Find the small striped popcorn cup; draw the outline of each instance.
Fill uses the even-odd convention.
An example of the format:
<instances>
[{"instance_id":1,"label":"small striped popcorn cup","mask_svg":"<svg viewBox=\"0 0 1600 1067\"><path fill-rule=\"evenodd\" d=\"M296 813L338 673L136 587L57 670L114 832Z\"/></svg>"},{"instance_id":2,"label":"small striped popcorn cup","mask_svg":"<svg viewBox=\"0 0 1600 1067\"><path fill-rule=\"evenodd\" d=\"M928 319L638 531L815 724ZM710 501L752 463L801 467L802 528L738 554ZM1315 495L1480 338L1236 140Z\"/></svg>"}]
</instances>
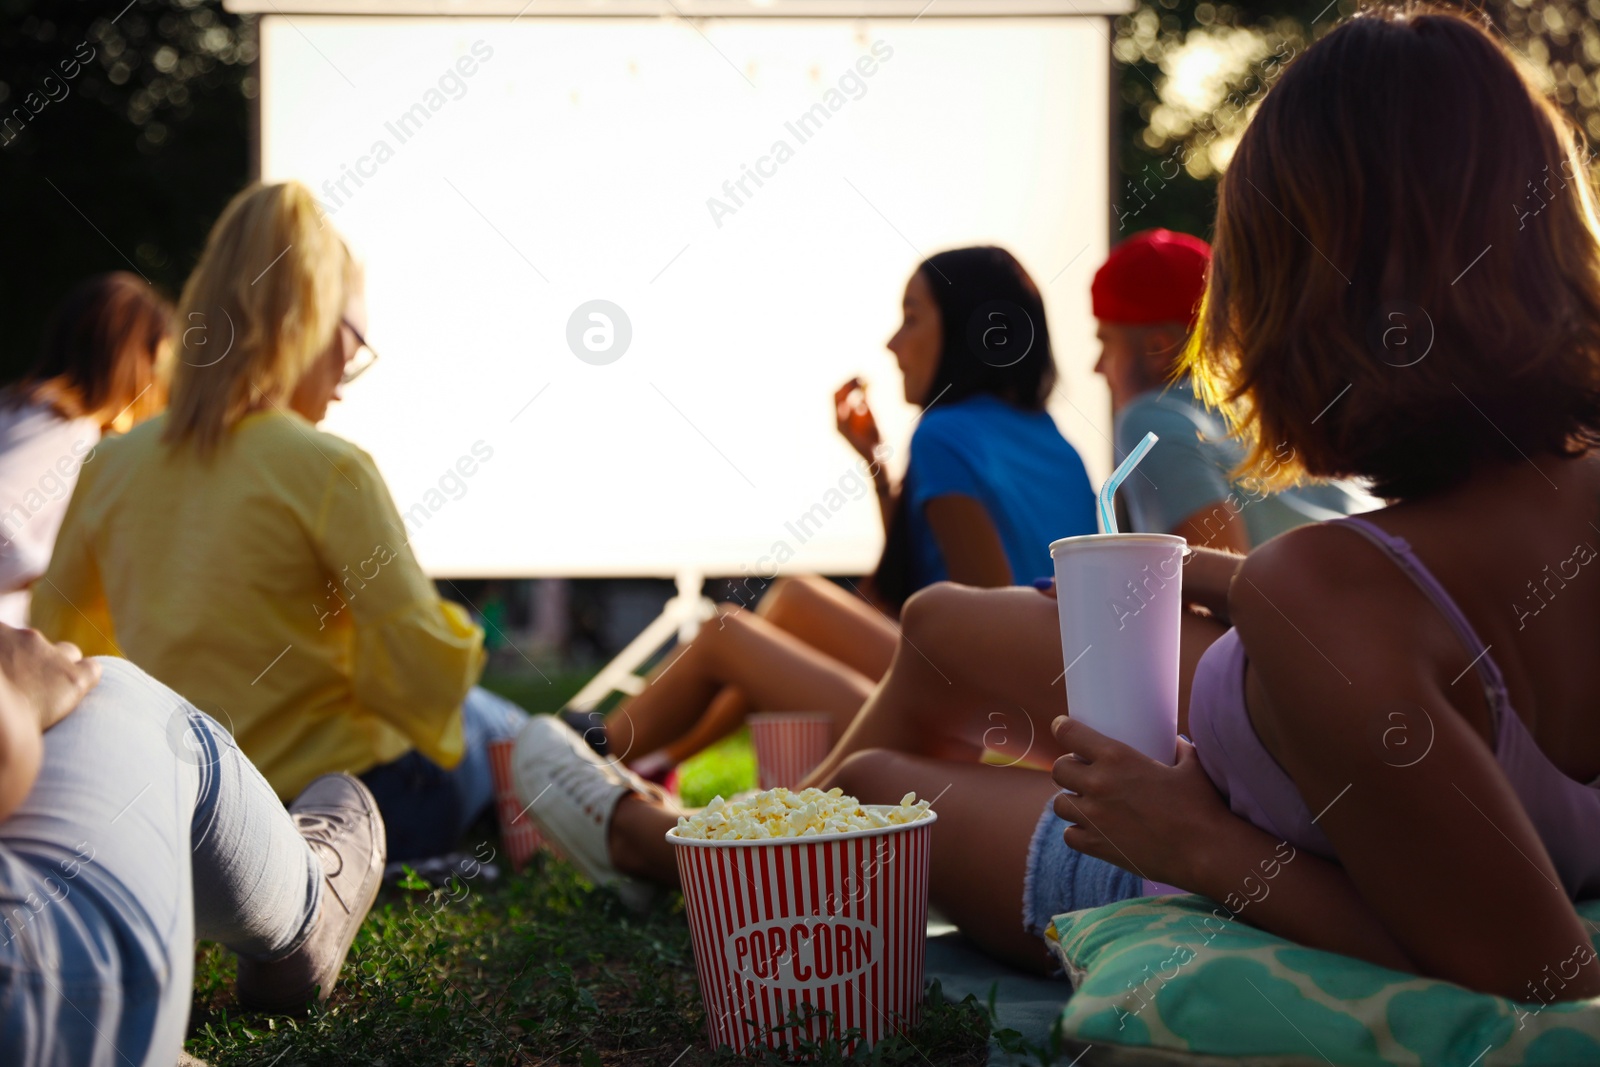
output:
<instances>
[{"instance_id":1,"label":"small striped popcorn cup","mask_svg":"<svg viewBox=\"0 0 1600 1067\"><path fill-rule=\"evenodd\" d=\"M747 719L757 760L759 789L765 790L777 787L794 788L828 755L833 743L833 716L827 713L803 712L752 713Z\"/></svg>"},{"instance_id":2,"label":"small striped popcorn cup","mask_svg":"<svg viewBox=\"0 0 1600 1067\"><path fill-rule=\"evenodd\" d=\"M526 817L525 810L515 791L511 766L515 739L509 738L489 741L489 751L498 820L503 844L508 854L513 871L519 871L525 867L542 843L542 838L534 824Z\"/></svg>"}]
</instances>

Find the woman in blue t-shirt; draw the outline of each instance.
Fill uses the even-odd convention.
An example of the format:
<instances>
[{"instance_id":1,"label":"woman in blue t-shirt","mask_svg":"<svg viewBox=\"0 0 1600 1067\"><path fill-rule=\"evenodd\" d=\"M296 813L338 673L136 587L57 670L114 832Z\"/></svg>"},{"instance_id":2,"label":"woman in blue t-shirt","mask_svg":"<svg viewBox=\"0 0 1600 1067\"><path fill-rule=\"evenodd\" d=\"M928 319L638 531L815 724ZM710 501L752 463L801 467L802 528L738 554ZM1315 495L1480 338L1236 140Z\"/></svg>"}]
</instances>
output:
<instances>
[{"instance_id":1,"label":"woman in blue t-shirt","mask_svg":"<svg viewBox=\"0 0 1600 1067\"><path fill-rule=\"evenodd\" d=\"M859 379L848 381L835 395L839 431L870 465L886 532L885 549L868 587L852 593L818 577L784 580L765 596L755 614L727 605L674 657L657 670L646 689L603 720L589 712L567 712L564 717L597 747L652 779L735 729L751 711L828 711L836 717L835 737L842 733L889 664L900 636L894 618L912 592L942 579L986 588L1024 583L1051 572L1048 544L1056 538L1094 532L1094 493L1081 459L1044 408L1057 377L1040 290L1014 256L997 246L944 251L924 261L905 286L902 324L887 344L903 373L905 400L923 409L912 438L906 476L896 488L883 470L883 445Z\"/></svg>"},{"instance_id":2,"label":"woman in blue t-shirt","mask_svg":"<svg viewBox=\"0 0 1600 1067\"><path fill-rule=\"evenodd\" d=\"M941 252L924 262L906 285L903 326L888 342L903 373L905 399L923 410L912 439L906 476L896 493L878 463L873 465L886 527L886 546L872 583L876 598L895 614L911 593L940 579L987 587L1024 583L1051 572L1048 544L1057 537L1094 532L1094 493L1081 460L1044 408L1057 378L1042 301L1034 282L1011 254L995 246ZM841 433L870 462L879 447L878 433L858 381L841 389Z\"/></svg>"}]
</instances>

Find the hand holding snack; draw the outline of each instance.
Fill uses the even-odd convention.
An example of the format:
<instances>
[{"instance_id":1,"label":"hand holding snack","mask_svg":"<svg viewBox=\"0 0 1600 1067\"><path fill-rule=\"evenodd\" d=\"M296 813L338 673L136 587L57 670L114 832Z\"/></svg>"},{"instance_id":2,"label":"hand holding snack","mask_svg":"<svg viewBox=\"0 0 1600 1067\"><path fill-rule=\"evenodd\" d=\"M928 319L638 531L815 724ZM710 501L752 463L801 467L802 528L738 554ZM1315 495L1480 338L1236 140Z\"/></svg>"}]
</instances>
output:
<instances>
[{"instance_id":1,"label":"hand holding snack","mask_svg":"<svg viewBox=\"0 0 1600 1067\"><path fill-rule=\"evenodd\" d=\"M873 415L866 399L866 385L857 377L849 380L836 391L834 397L836 408L836 424L838 430L859 454L870 462L875 459L875 450L881 443L881 438Z\"/></svg>"}]
</instances>

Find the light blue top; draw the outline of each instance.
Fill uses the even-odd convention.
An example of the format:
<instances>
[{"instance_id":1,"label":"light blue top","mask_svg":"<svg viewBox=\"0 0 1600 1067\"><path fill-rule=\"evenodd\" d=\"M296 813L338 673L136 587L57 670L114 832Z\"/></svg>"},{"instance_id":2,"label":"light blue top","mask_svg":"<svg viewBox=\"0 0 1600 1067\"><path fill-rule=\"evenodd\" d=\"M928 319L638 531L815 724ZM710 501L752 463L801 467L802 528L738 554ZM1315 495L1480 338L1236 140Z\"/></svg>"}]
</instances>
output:
<instances>
[{"instance_id":1,"label":"light blue top","mask_svg":"<svg viewBox=\"0 0 1600 1067\"><path fill-rule=\"evenodd\" d=\"M1151 430L1161 439L1119 489L1133 531L1169 533L1194 514L1209 510L1217 514L1217 529L1234 514L1242 514L1252 547L1296 526L1368 510L1380 503L1353 486L1331 482L1311 483L1271 494L1229 475L1244 456L1242 445L1229 435L1220 414L1203 405L1186 379L1140 395L1115 416L1115 450L1118 463ZM1286 442L1278 451L1285 462L1292 454Z\"/></svg>"},{"instance_id":2,"label":"light blue top","mask_svg":"<svg viewBox=\"0 0 1600 1067\"><path fill-rule=\"evenodd\" d=\"M1061 434L1047 411L1026 412L988 394L932 406L922 416L914 434L904 483L912 556L912 585L914 589L948 578L948 569L924 512L928 501L950 494L966 495L981 502L998 532L1016 584L1025 584L1054 571L1048 548L1053 539L1095 532L1094 491L1080 456Z\"/></svg>"}]
</instances>

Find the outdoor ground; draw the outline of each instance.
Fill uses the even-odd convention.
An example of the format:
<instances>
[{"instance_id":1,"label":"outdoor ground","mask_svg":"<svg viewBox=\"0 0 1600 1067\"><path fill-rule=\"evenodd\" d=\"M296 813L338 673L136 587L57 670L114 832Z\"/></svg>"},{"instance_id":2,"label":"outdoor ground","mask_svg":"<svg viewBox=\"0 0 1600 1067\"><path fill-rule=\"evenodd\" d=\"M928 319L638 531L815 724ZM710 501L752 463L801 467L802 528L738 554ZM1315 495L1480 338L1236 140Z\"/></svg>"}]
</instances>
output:
<instances>
[{"instance_id":1,"label":"outdoor ground","mask_svg":"<svg viewBox=\"0 0 1600 1067\"><path fill-rule=\"evenodd\" d=\"M648 916L634 917L611 894L594 890L567 864L542 851L525 871L513 875L494 834L477 834L462 849L501 868L496 882L485 872L434 890L414 877L384 891L353 945L339 988L327 1006L305 1018L238 1014L232 1000L233 959L218 946L203 943L198 952L188 1052L215 1067L250 1064L265 1067L372 1065L447 1067L560 1064L665 1067L751 1062L709 1050L681 895L665 893ZM931 997L921 1027L908 1039L892 1039L851 1063L973 1065L984 1063L989 1027L987 1012L973 1000L953 1005ZM682 789L689 801L753 785L754 766L747 739L736 736L685 767ZM488 684L535 711L552 710L581 682L556 676L550 683L487 679ZM836 1048L822 1050L817 1063L843 1062Z\"/></svg>"}]
</instances>

